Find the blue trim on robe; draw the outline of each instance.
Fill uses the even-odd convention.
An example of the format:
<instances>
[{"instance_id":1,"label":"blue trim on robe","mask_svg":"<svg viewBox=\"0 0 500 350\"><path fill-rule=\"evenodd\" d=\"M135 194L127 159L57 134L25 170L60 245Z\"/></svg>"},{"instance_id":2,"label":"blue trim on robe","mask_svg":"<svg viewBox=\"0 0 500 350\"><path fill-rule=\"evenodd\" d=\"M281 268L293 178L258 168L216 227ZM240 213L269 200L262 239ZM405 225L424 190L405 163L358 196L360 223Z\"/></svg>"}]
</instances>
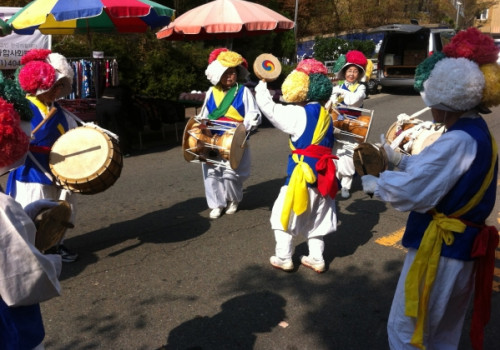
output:
<instances>
[{"instance_id":1,"label":"blue trim on robe","mask_svg":"<svg viewBox=\"0 0 500 350\"><path fill-rule=\"evenodd\" d=\"M477 154L470 168L459 180L446 196L435 206L438 212L449 215L461 208L477 193L483 182L484 178L490 167L492 152L492 147L488 128L483 118L472 119L468 118L460 118L447 132L461 130L466 132L477 141ZM453 244L449 246L442 244L441 256L462 260L471 260L470 255L474 240L480 228L468 226L464 233L454 233L455 239ZM496 195L498 164L498 159L495 166L494 177L483 198L479 204L460 218L478 224L483 224L492 211L496 200ZM422 214L412 211L409 216L402 243L405 247L418 249L424 233L433 216L426 213Z\"/></svg>"},{"instance_id":2,"label":"blue trim on robe","mask_svg":"<svg viewBox=\"0 0 500 350\"><path fill-rule=\"evenodd\" d=\"M341 89L351 92L347 86L346 87L345 81L344 81L341 86ZM357 88L352 92L356 92L362 84L361 82L356 83L358 84ZM343 101L338 104L340 104L344 106L349 106ZM363 108L363 103L358 107L356 108Z\"/></svg>"},{"instance_id":3,"label":"blue trim on robe","mask_svg":"<svg viewBox=\"0 0 500 350\"><path fill-rule=\"evenodd\" d=\"M16 194L16 180L21 182L30 183L38 183L48 185L53 184L47 177L29 157L27 156L25 164L10 172L6 186L6 193L15 198ZM68 131L69 127L64 113L57 103L55 105L58 109L55 115L45 124L39 129L35 135L35 139L30 141L30 145L39 146L52 147L56 140L62 135L58 128L58 124L62 126L64 132ZM32 131L44 118L38 108L34 104L30 102L30 107L33 112L33 116L31 122ZM45 154L32 152L33 155L50 175L49 158L49 154Z\"/></svg>"},{"instance_id":4,"label":"blue trim on robe","mask_svg":"<svg viewBox=\"0 0 500 350\"><path fill-rule=\"evenodd\" d=\"M240 115L244 118L246 109L245 110L245 105L243 101L243 97L244 91L248 87L241 86L232 102L231 106L237 110ZM207 100L206 106L209 114L213 112L217 107L213 94L211 89L209 98ZM225 131L212 131L212 133L217 134L223 134ZM239 121L234 120L234 121L239 123Z\"/></svg>"},{"instance_id":5,"label":"blue trim on robe","mask_svg":"<svg viewBox=\"0 0 500 350\"><path fill-rule=\"evenodd\" d=\"M293 146L297 149L304 149L311 145L315 130L318 123L321 107L320 103L311 103L304 106L306 113L307 119L305 131L303 133L296 141L292 141ZM334 134L333 123L330 123L328 130L323 138L318 145L333 148L334 142ZM287 177L285 185L288 185L292 173L296 165L296 164L292 158L292 154L290 152L287 168ZM304 159L309 165L317 177L316 164L318 160L317 158L308 157L304 156ZM318 183L308 184L311 187L316 187Z\"/></svg>"},{"instance_id":6,"label":"blue trim on robe","mask_svg":"<svg viewBox=\"0 0 500 350\"><path fill-rule=\"evenodd\" d=\"M42 318L39 304L15 307L8 307L0 297L0 350L30 350L37 346L43 341L45 334Z\"/></svg>"}]
</instances>

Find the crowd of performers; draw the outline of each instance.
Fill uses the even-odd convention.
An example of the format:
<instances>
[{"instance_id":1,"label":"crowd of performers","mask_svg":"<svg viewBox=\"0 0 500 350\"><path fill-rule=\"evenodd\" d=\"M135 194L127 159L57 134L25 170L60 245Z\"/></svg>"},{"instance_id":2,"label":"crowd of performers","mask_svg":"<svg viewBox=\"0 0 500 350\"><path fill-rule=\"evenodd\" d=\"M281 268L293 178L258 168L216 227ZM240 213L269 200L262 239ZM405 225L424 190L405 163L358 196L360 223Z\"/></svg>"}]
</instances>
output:
<instances>
[{"instance_id":1,"label":"crowd of performers","mask_svg":"<svg viewBox=\"0 0 500 350\"><path fill-rule=\"evenodd\" d=\"M417 67L415 88L420 91L424 103L431 108L434 121L445 125L446 130L441 137L418 154L409 156L396 152L386 142L382 145L392 167L378 176L368 175L361 176L363 191L391 204L397 211L410 211L402 243L408 249L390 312L387 329L390 349L457 349L469 304L474 295L471 337L474 349L482 349L483 328L489 319L495 249L498 245L498 230L484 223L495 205L497 177L497 145L480 113L488 113L488 108L500 104L500 67L496 62L498 51L491 38L472 28L458 33L444 49L428 58ZM340 73L344 81L333 88L324 65L315 59L305 59L287 76L282 85L283 103L275 103L264 80L255 87L255 96L241 83L248 75L247 63L241 55L227 49L216 49L209 57L206 75L212 84L197 120L207 124L217 120L241 123L248 132L257 129L264 115L277 129L289 135L290 154L286 165L287 177L274 203L270 220L276 243L269 263L276 268L288 272L296 270L293 259L293 238L300 234L306 236L309 254L300 257L300 264L319 273L326 271L324 257L324 236L337 230L335 198L340 188L348 188L341 196L347 196L354 171L343 171L347 180L343 181L338 169L350 169L351 163L339 161L347 154L334 155L336 132L327 106L333 103L361 106L365 94L361 80L366 72L366 59L358 52L349 52ZM27 95L27 108L10 92L17 89L3 81L0 90L0 169L2 174L11 171L6 193L0 192L1 217L0 244L0 349L43 349L44 330L39 303L60 294L58 276L61 270L61 256L71 260L71 252L61 252L61 241L53 250L42 253L34 245L36 229L32 219L43 209L53 207L58 199L72 197L54 186L49 176L48 153L56 138L76 124L55 102L71 86L72 74L64 57L46 50L37 50L28 53L23 59L19 79L20 86ZM223 214L234 214L243 199L243 182L250 174L251 153L248 144L238 167L234 170L222 157L218 163L202 163L202 172L210 218L217 219ZM57 114L39 130L32 140L27 136L54 107ZM31 126L23 130L21 120L31 120Z\"/></svg>"}]
</instances>

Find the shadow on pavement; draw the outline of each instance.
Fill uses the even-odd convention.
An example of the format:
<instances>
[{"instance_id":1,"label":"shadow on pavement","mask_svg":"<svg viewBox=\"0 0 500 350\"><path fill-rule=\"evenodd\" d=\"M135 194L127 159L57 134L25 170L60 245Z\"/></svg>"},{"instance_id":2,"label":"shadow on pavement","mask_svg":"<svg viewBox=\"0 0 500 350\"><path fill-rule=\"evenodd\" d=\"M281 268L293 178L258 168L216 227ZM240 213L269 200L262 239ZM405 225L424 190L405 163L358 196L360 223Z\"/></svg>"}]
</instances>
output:
<instances>
[{"instance_id":1,"label":"shadow on pavement","mask_svg":"<svg viewBox=\"0 0 500 350\"><path fill-rule=\"evenodd\" d=\"M249 350L254 349L256 338L256 333L270 332L281 321L285 318L285 309L286 302L283 296L267 291L249 293L229 299L221 305L221 311L212 317L206 316L198 316L178 326L170 331L166 345L158 349L165 350L194 349L212 350L230 349Z\"/></svg>"}]
</instances>

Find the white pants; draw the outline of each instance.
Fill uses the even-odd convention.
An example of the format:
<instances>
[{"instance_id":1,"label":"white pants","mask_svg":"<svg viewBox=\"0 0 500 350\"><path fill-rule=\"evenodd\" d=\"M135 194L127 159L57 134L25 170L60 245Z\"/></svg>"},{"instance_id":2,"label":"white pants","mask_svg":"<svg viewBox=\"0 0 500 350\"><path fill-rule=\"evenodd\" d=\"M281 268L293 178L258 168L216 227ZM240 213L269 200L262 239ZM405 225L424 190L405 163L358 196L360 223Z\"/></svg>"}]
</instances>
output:
<instances>
[{"instance_id":1,"label":"white pants","mask_svg":"<svg viewBox=\"0 0 500 350\"><path fill-rule=\"evenodd\" d=\"M337 219L336 213L335 200L328 196L324 197L320 195L318 189L308 187L308 206L305 212L298 216L291 212L289 220L287 233L293 236L302 235L307 238L320 237L330 233L336 231ZM270 221L272 230L284 230L281 220L281 216L288 186L282 186L279 194L273 206Z\"/></svg>"},{"instance_id":2,"label":"white pants","mask_svg":"<svg viewBox=\"0 0 500 350\"><path fill-rule=\"evenodd\" d=\"M36 183L28 183L16 181L16 195L15 200L23 206L23 208L27 205L37 200L42 199L65 200L70 204L72 215L71 213L70 222L74 224L75 223L76 207L76 196L71 192L64 189L60 189L55 186Z\"/></svg>"},{"instance_id":3,"label":"white pants","mask_svg":"<svg viewBox=\"0 0 500 350\"><path fill-rule=\"evenodd\" d=\"M238 168L234 170L229 167L226 167L222 165L210 165L206 163L202 163L202 168L206 198L209 209L220 208L225 208L228 201L232 201L241 202L243 197L243 182L250 176L251 160L251 154L250 149L248 146L244 152Z\"/></svg>"},{"instance_id":4,"label":"white pants","mask_svg":"<svg viewBox=\"0 0 500 350\"><path fill-rule=\"evenodd\" d=\"M465 316L474 288L474 262L441 257L436 277L429 300L427 319L427 323L424 327L424 344L427 350L454 350L458 348ZM407 254L394 297L387 325L390 350L418 349L409 343L415 329L416 319L405 315L405 282L408 272L415 257L416 250L411 248Z\"/></svg>"},{"instance_id":5,"label":"white pants","mask_svg":"<svg viewBox=\"0 0 500 350\"><path fill-rule=\"evenodd\" d=\"M279 230L274 230L275 240L276 240L275 255L282 259L291 259L293 252L293 247L292 242L293 236L285 231ZM309 257L313 258L317 260L323 260L324 243L323 236L318 236L314 237L308 238Z\"/></svg>"},{"instance_id":6,"label":"white pants","mask_svg":"<svg viewBox=\"0 0 500 350\"><path fill-rule=\"evenodd\" d=\"M338 179L339 179L341 183L341 187L350 190L352 186L353 177L355 173L355 169L352 156L344 155L339 157L339 159L335 161L336 169L336 175Z\"/></svg>"}]
</instances>

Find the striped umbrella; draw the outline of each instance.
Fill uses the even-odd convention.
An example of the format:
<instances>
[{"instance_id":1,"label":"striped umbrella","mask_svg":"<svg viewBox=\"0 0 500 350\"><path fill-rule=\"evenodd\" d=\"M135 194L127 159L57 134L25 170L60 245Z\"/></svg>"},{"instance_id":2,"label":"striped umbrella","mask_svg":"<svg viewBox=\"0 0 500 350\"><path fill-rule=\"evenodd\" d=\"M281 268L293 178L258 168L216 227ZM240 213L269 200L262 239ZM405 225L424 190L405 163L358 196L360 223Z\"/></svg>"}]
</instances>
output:
<instances>
[{"instance_id":1,"label":"striped umbrella","mask_svg":"<svg viewBox=\"0 0 500 350\"><path fill-rule=\"evenodd\" d=\"M190 40L221 39L226 39L284 31L294 28L294 22L280 14L264 6L250 1L236 0L215 0L199 6L181 15L177 18L169 25L156 33L157 39L176 40Z\"/></svg>"},{"instance_id":2,"label":"striped umbrella","mask_svg":"<svg viewBox=\"0 0 500 350\"><path fill-rule=\"evenodd\" d=\"M7 21L16 34L31 34L37 29L44 34L88 34L93 32L116 33L138 33L145 32L149 28L155 28L168 25L174 17L175 11L163 5L147 0L35 0L24 7Z\"/></svg>"}]
</instances>

